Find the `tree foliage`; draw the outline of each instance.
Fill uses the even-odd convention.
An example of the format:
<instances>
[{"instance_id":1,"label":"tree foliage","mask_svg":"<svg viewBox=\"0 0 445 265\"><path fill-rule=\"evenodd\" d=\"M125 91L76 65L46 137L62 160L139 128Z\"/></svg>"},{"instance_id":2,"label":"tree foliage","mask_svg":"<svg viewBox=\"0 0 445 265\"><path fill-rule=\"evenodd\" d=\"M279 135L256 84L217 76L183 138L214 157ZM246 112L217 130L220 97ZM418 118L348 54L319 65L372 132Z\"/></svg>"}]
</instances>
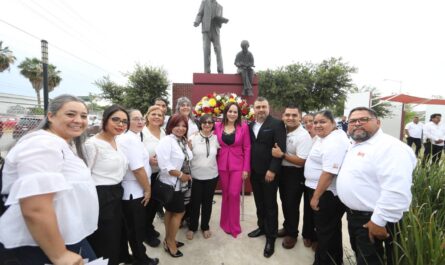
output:
<instances>
[{"instance_id":1,"label":"tree foliage","mask_svg":"<svg viewBox=\"0 0 445 265\"><path fill-rule=\"evenodd\" d=\"M290 104L298 105L302 111L306 112L320 110L326 108L332 108L340 103L345 101L347 92L353 88L351 74L356 72L356 68L344 63L341 58L332 58L325 60L319 64L309 63L298 63L290 65L274 70L258 71L259 81L259 94L267 98L273 107L280 108Z\"/></svg>"},{"instance_id":2,"label":"tree foliage","mask_svg":"<svg viewBox=\"0 0 445 265\"><path fill-rule=\"evenodd\" d=\"M13 54L13 52L7 47L2 47L4 42L0 41L0 72L2 72L6 70L9 70L10 66L11 65L15 62L16 58Z\"/></svg>"},{"instance_id":3,"label":"tree foliage","mask_svg":"<svg viewBox=\"0 0 445 265\"><path fill-rule=\"evenodd\" d=\"M95 82L95 83L102 91L102 98L107 99L116 104L120 104L126 107L137 109L144 113L154 102L155 98L162 97L166 99L168 95L167 90L169 83L166 72L161 68L154 67L137 64L135 67L133 72L127 74L128 80L127 85L123 86L117 84L110 79L110 77L103 77L103 79Z\"/></svg>"}]
</instances>

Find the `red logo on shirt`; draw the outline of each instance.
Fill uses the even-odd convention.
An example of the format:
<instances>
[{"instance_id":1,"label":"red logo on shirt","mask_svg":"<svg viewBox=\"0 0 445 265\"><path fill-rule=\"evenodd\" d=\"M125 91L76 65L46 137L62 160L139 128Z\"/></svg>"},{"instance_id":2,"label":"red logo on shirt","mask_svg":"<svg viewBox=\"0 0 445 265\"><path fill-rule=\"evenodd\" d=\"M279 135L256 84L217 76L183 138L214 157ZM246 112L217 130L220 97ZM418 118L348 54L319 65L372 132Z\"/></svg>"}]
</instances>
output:
<instances>
[{"instance_id":1,"label":"red logo on shirt","mask_svg":"<svg viewBox=\"0 0 445 265\"><path fill-rule=\"evenodd\" d=\"M364 157L365 155L366 154L359 151L357 154L357 156L359 156Z\"/></svg>"}]
</instances>

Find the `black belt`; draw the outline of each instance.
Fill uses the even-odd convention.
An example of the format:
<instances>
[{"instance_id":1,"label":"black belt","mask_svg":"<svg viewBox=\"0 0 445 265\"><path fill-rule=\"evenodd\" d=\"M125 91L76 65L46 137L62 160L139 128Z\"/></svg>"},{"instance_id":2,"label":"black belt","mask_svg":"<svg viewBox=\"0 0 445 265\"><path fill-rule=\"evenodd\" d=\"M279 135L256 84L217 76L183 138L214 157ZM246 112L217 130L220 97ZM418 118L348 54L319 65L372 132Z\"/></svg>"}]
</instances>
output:
<instances>
[{"instance_id":1,"label":"black belt","mask_svg":"<svg viewBox=\"0 0 445 265\"><path fill-rule=\"evenodd\" d=\"M372 212L366 211L362 211L354 210L347 208L346 212L349 214L354 215L369 216L370 216L374 213Z\"/></svg>"}]
</instances>

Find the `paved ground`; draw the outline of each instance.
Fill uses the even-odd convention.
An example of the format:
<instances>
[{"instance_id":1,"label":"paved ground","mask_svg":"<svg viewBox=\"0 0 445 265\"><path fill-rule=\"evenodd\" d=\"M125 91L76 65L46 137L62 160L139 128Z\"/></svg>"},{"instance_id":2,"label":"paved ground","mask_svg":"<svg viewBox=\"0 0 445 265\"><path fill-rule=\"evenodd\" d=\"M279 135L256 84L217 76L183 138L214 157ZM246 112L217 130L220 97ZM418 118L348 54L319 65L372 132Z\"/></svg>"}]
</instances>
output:
<instances>
[{"instance_id":1,"label":"paved ground","mask_svg":"<svg viewBox=\"0 0 445 265\"><path fill-rule=\"evenodd\" d=\"M205 240L199 230L195 235L194 239L190 241L185 238L186 228L181 229L178 233L177 239L185 243L181 250L185 255L180 258L172 258L165 252L161 246L155 248L147 247L147 252L150 257L156 257L160 259L160 264L216 265L259 265L263 264L274 265L272 264L283 265L289 264L296 265L309 265L313 263L314 252L309 248L304 247L300 236L297 245L291 250L284 249L281 245L282 239L280 238L276 240L275 254L269 259L263 257L263 250L266 240L264 236L252 239L247 236L249 232L256 228L256 217L253 196L245 196L245 220L241 222L243 232L235 239L222 231L219 226L221 195L215 195L215 202L210 225L213 235L211 238ZM347 224L345 218L343 221L343 238L345 247L349 249L349 239L347 233ZM163 223L156 217L155 222L156 229L161 233L160 239L163 239L164 231ZM283 217L280 209L280 223L282 223ZM346 258L345 259L345 264L350 264Z\"/></svg>"}]
</instances>

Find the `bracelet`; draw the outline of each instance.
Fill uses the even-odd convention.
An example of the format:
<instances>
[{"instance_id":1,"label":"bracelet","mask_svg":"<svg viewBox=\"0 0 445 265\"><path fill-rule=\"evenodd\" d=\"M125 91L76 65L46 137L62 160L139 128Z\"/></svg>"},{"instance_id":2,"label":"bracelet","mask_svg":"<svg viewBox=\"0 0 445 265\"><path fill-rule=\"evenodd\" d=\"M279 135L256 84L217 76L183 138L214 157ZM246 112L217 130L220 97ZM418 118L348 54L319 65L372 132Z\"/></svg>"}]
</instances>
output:
<instances>
[{"instance_id":1,"label":"bracelet","mask_svg":"<svg viewBox=\"0 0 445 265\"><path fill-rule=\"evenodd\" d=\"M182 171L178 177L179 180L183 175L183 172Z\"/></svg>"}]
</instances>

